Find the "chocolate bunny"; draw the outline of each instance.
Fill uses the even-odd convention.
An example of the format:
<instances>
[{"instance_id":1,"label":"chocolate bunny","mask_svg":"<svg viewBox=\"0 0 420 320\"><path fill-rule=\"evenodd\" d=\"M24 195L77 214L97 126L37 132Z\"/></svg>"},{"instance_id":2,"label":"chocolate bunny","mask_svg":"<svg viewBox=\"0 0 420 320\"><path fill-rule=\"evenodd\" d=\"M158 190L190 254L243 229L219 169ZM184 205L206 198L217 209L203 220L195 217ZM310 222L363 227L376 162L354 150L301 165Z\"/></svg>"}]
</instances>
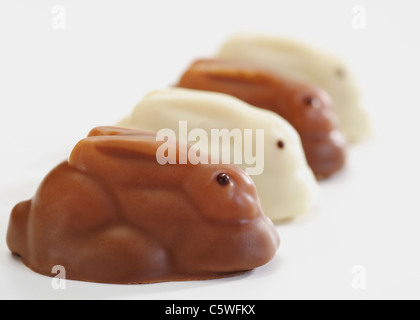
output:
<instances>
[{"instance_id":1,"label":"chocolate bunny","mask_svg":"<svg viewBox=\"0 0 420 320\"><path fill-rule=\"evenodd\" d=\"M185 88L218 92L232 95L252 105L275 112L288 121L297 131L300 135L308 163L318 179L324 179L343 168L345 161L345 143L342 135L338 128L336 116L331 106L331 100L326 92L313 86L294 81L250 64L225 60L210 59L196 61L185 73L180 80L178 86Z\"/></svg>"},{"instance_id":2,"label":"chocolate bunny","mask_svg":"<svg viewBox=\"0 0 420 320\"><path fill-rule=\"evenodd\" d=\"M68 279L97 282L128 284L181 280L213 279L247 271L265 264L272 259L279 245L278 235L271 221L263 214L255 187L250 178L238 167L231 165L161 165L157 163L156 152L163 142L156 141L156 134L150 132L110 127L101 127L92 130L88 137L77 144L68 161L62 163L46 176L33 199L19 204L14 208L10 220L7 241L12 253L19 255L28 267L39 273L51 276L53 266L60 265L65 267ZM177 155L183 151L177 146Z\"/></svg>"},{"instance_id":3,"label":"chocolate bunny","mask_svg":"<svg viewBox=\"0 0 420 320\"><path fill-rule=\"evenodd\" d=\"M218 58L251 63L266 68L274 73L323 88L332 98L334 102L333 107L339 117L339 127L349 141L360 141L369 135L371 128L369 116L362 105L359 89L350 69L342 60L330 54L299 41L273 36L250 34L237 34L224 43L218 54Z\"/></svg>"},{"instance_id":4,"label":"chocolate bunny","mask_svg":"<svg viewBox=\"0 0 420 320\"><path fill-rule=\"evenodd\" d=\"M190 133L197 128L211 139L201 139L197 148L202 148L205 152L220 158L227 163L233 162L249 173L257 189L264 213L275 222L292 219L311 210L317 198L319 187L312 171L309 167L306 160L300 137L294 128L285 120L276 113L250 105L232 96L220 93L180 88L155 91L148 94L140 101L128 117L124 118L118 125L124 127L138 129L149 130L166 134L168 129L181 141L189 144L193 141L193 148L197 146L197 142L188 138L188 134L180 134L180 122L185 122ZM212 138L214 131L219 132L224 131L230 134L236 131L242 139L226 139L220 143L221 138ZM255 144L249 148L246 147L246 141L252 141L249 137L256 131L263 132L262 139L255 138ZM260 161L243 161L246 157L245 149L251 149ZM246 131L251 132L248 139ZM237 161L238 154L243 156Z\"/></svg>"}]
</instances>

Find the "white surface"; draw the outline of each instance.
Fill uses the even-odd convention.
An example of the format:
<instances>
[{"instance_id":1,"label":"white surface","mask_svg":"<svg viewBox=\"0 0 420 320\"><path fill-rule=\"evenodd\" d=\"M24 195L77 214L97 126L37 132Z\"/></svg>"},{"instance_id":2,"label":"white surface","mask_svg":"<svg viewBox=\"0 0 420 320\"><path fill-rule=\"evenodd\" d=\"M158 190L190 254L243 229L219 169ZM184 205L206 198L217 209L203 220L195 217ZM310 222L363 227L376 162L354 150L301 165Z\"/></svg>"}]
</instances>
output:
<instances>
[{"instance_id":1,"label":"white surface","mask_svg":"<svg viewBox=\"0 0 420 320\"><path fill-rule=\"evenodd\" d=\"M57 1L5 1L0 2L0 134L1 150L0 183L0 298L40 298L225 299L340 298L420 298L420 267L419 244L420 205L418 199L420 175L419 127L420 105L418 85L420 47L418 37L420 22L417 17L420 7L412 1L321 1L215 1L205 4L195 0L163 1L61 1L67 11L67 30L61 31L51 29L51 8ZM348 170L321 185L321 201L317 209L293 223L278 226L282 245L275 259L269 265L239 278L202 282L170 283L142 286L114 286L69 282L65 291L52 290L51 279L32 273L10 255L4 242L10 210L17 202L32 197L41 179L50 169L67 156L76 142L94 126L111 124L126 115L146 92L172 84L194 58L210 56L230 34L241 31L275 33L303 40L339 55L351 65L365 94L365 103L373 117L375 133L371 140L351 148ZM357 4L365 5L367 12L367 30L353 30L351 9ZM352 289L352 267L362 264L366 269L367 288L363 292Z\"/></svg>"}]
</instances>

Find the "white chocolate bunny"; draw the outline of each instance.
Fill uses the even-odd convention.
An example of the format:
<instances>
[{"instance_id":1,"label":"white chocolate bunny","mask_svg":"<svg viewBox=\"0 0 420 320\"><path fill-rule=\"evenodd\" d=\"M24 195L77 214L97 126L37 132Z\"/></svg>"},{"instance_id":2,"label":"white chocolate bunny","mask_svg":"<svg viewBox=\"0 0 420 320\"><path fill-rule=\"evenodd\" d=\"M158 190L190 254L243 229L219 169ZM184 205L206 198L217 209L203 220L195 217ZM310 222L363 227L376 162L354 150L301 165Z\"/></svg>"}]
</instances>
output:
<instances>
[{"instance_id":1,"label":"white chocolate bunny","mask_svg":"<svg viewBox=\"0 0 420 320\"><path fill-rule=\"evenodd\" d=\"M355 82L350 72L343 63L336 58L301 43L287 39L267 36L249 35L238 35L227 41L218 54L219 58L229 59L253 63L285 76L314 85L318 86L326 90L334 100L334 107L339 117L341 129L350 141L357 141L366 136L370 129L369 117L360 104L359 92L356 87Z\"/></svg>"},{"instance_id":2,"label":"white chocolate bunny","mask_svg":"<svg viewBox=\"0 0 420 320\"><path fill-rule=\"evenodd\" d=\"M146 96L135 108L131 115L118 124L120 126L157 131L168 129L178 133L180 121L187 121L188 129L202 129L211 137L211 131L215 129L240 130L243 137L251 130L264 130L264 141L259 144L255 139L251 142L255 150L263 150L264 162L264 170L260 174L251 176L256 186L263 209L266 215L275 221L292 218L309 210L312 205L317 193L318 185L314 176L306 161L300 138L294 128L286 121L275 113L251 106L238 99L224 94L177 88L154 92ZM232 160L232 154L242 154L242 160L246 158L244 140L239 145L230 138L231 154L223 154L222 150L217 150L217 156L221 155L225 161L227 156ZM237 164L244 170L254 169L248 163ZM209 149L214 150L215 141L211 139ZM218 148L224 145L217 142ZM179 135L177 139L184 140Z\"/></svg>"}]
</instances>

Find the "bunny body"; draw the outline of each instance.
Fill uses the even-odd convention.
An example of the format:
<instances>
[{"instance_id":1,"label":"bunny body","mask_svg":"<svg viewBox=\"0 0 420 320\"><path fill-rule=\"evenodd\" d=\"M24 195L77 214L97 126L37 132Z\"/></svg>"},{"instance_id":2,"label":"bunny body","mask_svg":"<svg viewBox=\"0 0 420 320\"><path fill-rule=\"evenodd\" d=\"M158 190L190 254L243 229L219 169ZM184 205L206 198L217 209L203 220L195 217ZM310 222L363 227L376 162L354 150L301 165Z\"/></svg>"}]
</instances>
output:
<instances>
[{"instance_id":1,"label":"bunny body","mask_svg":"<svg viewBox=\"0 0 420 320\"><path fill-rule=\"evenodd\" d=\"M246 137L245 130L264 130L263 150L264 169L261 174L251 176L257 188L264 212L274 221L289 219L308 211L312 206L317 194L318 186L313 173L308 166L302 147L301 141L295 129L286 121L275 113L252 106L234 97L224 94L202 91L177 88L154 92L146 96L135 108L132 114L118 125L134 128L150 130L157 132L163 129L169 129L178 133L180 121L187 121L189 130L200 129L205 131L210 138L212 130L240 130L242 137ZM229 158L232 162L234 150L242 154L244 160L245 138L238 144L231 139ZM250 166L244 161L238 164L243 170L248 170ZM212 138L207 149L213 149L215 142ZM222 154L221 150L217 150L217 155ZM223 145L216 144L217 149Z\"/></svg>"},{"instance_id":2,"label":"bunny body","mask_svg":"<svg viewBox=\"0 0 420 320\"><path fill-rule=\"evenodd\" d=\"M10 220L7 241L11 251L20 256L25 264L36 272L52 276L51 271L55 265L65 266L67 279L97 282L127 284L182 280L212 279L250 270L266 263L272 259L279 245L278 235L272 223L262 212L255 188L248 176L236 166L226 165L159 165L156 160L156 149L162 144L156 141L156 135L149 132L109 127L101 127L93 130L88 138L78 143L68 161L61 164L48 174L32 200L19 204L14 208ZM217 181L219 173L229 174L230 184L222 187Z\"/></svg>"},{"instance_id":3,"label":"bunny body","mask_svg":"<svg viewBox=\"0 0 420 320\"><path fill-rule=\"evenodd\" d=\"M331 105L331 100L327 93L322 90L312 86L281 77L276 74L250 64L225 60L210 59L197 61L184 73L177 86L185 88L218 92L232 95L252 105L272 111L280 115L296 129L300 136L309 165L319 179L327 178L336 172L342 169L345 163L345 140L338 128L338 121Z\"/></svg>"},{"instance_id":4,"label":"bunny body","mask_svg":"<svg viewBox=\"0 0 420 320\"><path fill-rule=\"evenodd\" d=\"M235 36L228 40L222 47L218 54L219 58L253 63L266 68L283 76L309 83L324 89L330 94L334 102L333 106L338 115L341 128L349 141L355 141L363 139L370 130L370 123L368 115L360 103L360 95L356 86L355 81L347 67L338 59L304 44L292 40L269 36L262 36L245 34Z\"/></svg>"}]
</instances>

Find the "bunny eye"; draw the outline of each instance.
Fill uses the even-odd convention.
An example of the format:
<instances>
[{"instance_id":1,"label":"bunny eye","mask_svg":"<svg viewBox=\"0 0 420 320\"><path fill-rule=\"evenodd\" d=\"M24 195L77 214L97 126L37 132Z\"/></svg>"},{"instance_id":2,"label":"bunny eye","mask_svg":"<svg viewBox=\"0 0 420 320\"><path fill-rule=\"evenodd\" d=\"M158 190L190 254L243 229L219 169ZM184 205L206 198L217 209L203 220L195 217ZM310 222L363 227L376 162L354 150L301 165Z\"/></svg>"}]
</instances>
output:
<instances>
[{"instance_id":1,"label":"bunny eye","mask_svg":"<svg viewBox=\"0 0 420 320\"><path fill-rule=\"evenodd\" d=\"M220 185L225 186L229 184L230 184L230 178L227 174L223 173L222 173L218 175L217 180Z\"/></svg>"},{"instance_id":2,"label":"bunny eye","mask_svg":"<svg viewBox=\"0 0 420 320\"><path fill-rule=\"evenodd\" d=\"M345 73L344 69L343 69L339 67L339 69L338 67L335 71L336 76L340 78L344 78L345 77Z\"/></svg>"},{"instance_id":3,"label":"bunny eye","mask_svg":"<svg viewBox=\"0 0 420 320\"><path fill-rule=\"evenodd\" d=\"M280 139L277 143L277 147L280 149L284 149L285 145L283 141L281 140Z\"/></svg>"},{"instance_id":4,"label":"bunny eye","mask_svg":"<svg viewBox=\"0 0 420 320\"><path fill-rule=\"evenodd\" d=\"M310 96L306 96L308 97L305 97L303 103L307 106L317 109L321 107L321 102L318 98L314 98Z\"/></svg>"}]
</instances>

